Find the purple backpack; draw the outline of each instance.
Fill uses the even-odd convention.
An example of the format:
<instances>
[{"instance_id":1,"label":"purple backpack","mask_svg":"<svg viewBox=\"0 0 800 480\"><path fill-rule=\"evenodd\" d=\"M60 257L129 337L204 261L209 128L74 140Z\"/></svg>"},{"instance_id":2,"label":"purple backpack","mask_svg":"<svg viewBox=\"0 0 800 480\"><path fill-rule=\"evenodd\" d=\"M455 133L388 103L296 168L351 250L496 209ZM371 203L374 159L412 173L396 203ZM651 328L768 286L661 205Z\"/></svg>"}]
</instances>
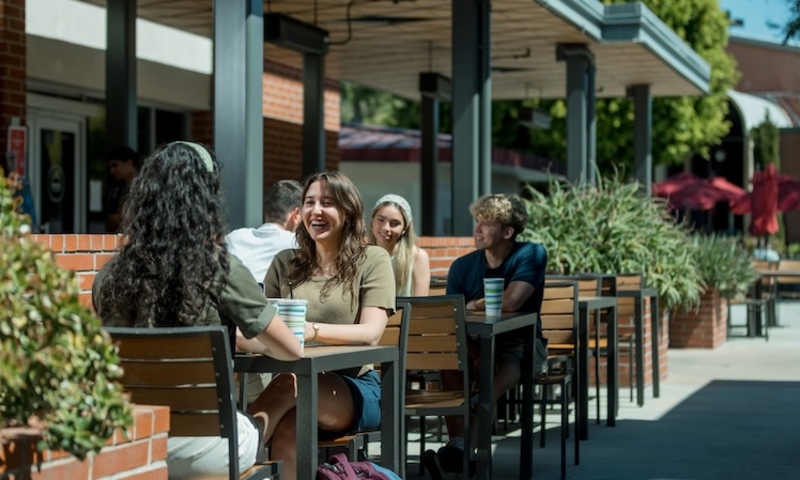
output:
<instances>
[{"instance_id":1,"label":"purple backpack","mask_svg":"<svg viewBox=\"0 0 800 480\"><path fill-rule=\"evenodd\" d=\"M317 480L356 480L364 478L382 480L390 480L399 479L399 477L392 473L393 476L389 476L386 469L380 468L379 472L376 465L369 461L357 462L350 462L345 454L340 453L333 456L328 462L319 466L317 470Z\"/></svg>"}]
</instances>

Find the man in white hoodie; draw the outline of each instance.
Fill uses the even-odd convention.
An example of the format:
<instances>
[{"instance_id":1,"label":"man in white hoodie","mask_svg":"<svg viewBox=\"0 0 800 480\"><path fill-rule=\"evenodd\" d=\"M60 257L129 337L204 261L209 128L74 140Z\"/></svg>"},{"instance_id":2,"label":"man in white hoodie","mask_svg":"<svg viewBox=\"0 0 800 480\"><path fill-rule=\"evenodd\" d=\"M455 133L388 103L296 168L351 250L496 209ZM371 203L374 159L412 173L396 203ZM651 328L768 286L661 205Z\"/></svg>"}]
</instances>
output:
<instances>
[{"instance_id":1,"label":"man in white hoodie","mask_svg":"<svg viewBox=\"0 0 800 480\"><path fill-rule=\"evenodd\" d=\"M262 282L269 267L275 255L282 250L296 248L296 244L294 231L300 220L299 210L302 205L302 185L294 180L280 180L269 188L265 194L264 199L263 214L264 222L259 228L243 228L235 230L228 234L226 238L226 244L229 252L238 257L251 272L258 283Z\"/></svg>"}]
</instances>

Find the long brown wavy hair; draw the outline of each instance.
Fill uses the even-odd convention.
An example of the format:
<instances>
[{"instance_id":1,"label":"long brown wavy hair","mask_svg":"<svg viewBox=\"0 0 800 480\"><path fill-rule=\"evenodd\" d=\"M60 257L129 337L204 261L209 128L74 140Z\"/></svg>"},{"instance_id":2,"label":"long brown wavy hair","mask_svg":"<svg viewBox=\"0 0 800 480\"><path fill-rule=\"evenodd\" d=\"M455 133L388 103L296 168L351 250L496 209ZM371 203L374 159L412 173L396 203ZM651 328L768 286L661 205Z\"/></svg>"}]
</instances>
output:
<instances>
[{"instance_id":1,"label":"long brown wavy hair","mask_svg":"<svg viewBox=\"0 0 800 480\"><path fill-rule=\"evenodd\" d=\"M148 327L186 326L207 324L211 320L205 315L210 305L216 308L227 281L229 265L224 243L227 226L220 186L219 166L213 152L204 146L182 142L173 142L161 148L145 161L143 167L133 182L122 215L122 231L125 241L99 291L99 313L106 325Z\"/></svg>"},{"instance_id":2,"label":"long brown wavy hair","mask_svg":"<svg viewBox=\"0 0 800 480\"><path fill-rule=\"evenodd\" d=\"M358 190L349 178L340 172L332 171L310 175L305 181L303 193L303 200L313 182L321 182L323 188L333 201L343 220L342 230L335 263L337 273L324 284L321 293L322 297L328 295L331 289L340 284L349 285L352 301L356 300L354 281L359 267L365 258L366 244L366 231L362 199ZM293 268L287 279L290 285L298 285L308 281L320 266L317 261L316 244L306 229L305 225L302 221L295 232L299 248L292 264Z\"/></svg>"}]
</instances>

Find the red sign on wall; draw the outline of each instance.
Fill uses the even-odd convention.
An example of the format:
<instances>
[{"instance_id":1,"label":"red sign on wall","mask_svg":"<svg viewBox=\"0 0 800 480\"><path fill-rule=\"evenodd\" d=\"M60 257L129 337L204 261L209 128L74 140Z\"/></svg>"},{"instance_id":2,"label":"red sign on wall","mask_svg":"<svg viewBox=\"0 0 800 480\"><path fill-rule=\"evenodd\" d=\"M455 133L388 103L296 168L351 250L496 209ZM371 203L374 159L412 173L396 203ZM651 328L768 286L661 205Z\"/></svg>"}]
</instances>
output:
<instances>
[{"instance_id":1,"label":"red sign on wall","mask_svg":"<svg viewBox=\"0 0 800 480\"><path fill-rule=\"evenodd\" d=\"M27 129L23 126L8 126L7 151L12 154L14 162L13 166L8 166L14 169L20 176L24 176L26 173L27 137Z\"/></svg>"}]
</instances>

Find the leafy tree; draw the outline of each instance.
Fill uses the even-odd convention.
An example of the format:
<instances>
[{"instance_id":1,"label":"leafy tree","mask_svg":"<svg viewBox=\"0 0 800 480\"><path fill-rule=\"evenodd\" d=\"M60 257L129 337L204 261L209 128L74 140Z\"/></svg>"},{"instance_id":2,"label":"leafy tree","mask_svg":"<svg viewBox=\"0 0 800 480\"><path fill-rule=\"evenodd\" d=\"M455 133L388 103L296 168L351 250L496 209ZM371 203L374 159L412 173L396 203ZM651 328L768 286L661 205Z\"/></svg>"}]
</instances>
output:
<instances>
[{"instance_id":1,"label":"leafy tree","mask_svg":"<svg viewBox=\"0 0 800 480\"><path fill-rule=\"evenodd\" d=\"M341 81L340 85L341 101L341 121L373 125L383 125L392 127L419 128L420 124L420 108L419 103L399 97L388 92L377 90L348 81Z\"/></svg>"},{"instance_id":2,"label":"leafy tree","mask_svg":"<svg viewBox=\"0 0 800 480\"><path fill-rule=\"evenodd\" d=\"M706 96L653 99L652 152L654 164L682 164L692 153L708 157L710 146L716 144L729 132L730 124L724 119L729 110L725 91L734 86L738 78L734 60L725 50L728 38L727 30L729 23L727 16L719 7L717 0L644 0L645 4L657 15L711 66L710 94ZM608 173L614 170L631 170L633 161L633 102L628 98L597 99L597 161L602 172ZM566 138L565 131L566 109L563 100L553 101L530 100L529 103L549 110L553 119L552 129L548 131L532 131L535 152L553 158L566 158ZM626 0L604 0L604 4L625 3Z\"/></svg>"},{"instance_id":3,"label":"leafy tree","mask_svg":"<svg viewBox=\"0 0 800 480\"><path fill-rule=\"evenodd\" d=\"M774 164L777 168L779 165L779 131L767 114L767 118L759 125L751 130L751 135L754 141L754 162L763 167L769 164Z\"/></svg>"},{"instance_id":4,"label":"leafy tree","mask_svg":"<svg viewBox=\"0 0 800 480\"><path fill-rule=\"evenodd\" d=\"M784 26L774 25L774 28L778 28L782 30L784 37L783 43L786 44L789 40L796 39L800 39L800 0L787 0L790 11L790 15Z\"/></svg>"}]
</instances>

